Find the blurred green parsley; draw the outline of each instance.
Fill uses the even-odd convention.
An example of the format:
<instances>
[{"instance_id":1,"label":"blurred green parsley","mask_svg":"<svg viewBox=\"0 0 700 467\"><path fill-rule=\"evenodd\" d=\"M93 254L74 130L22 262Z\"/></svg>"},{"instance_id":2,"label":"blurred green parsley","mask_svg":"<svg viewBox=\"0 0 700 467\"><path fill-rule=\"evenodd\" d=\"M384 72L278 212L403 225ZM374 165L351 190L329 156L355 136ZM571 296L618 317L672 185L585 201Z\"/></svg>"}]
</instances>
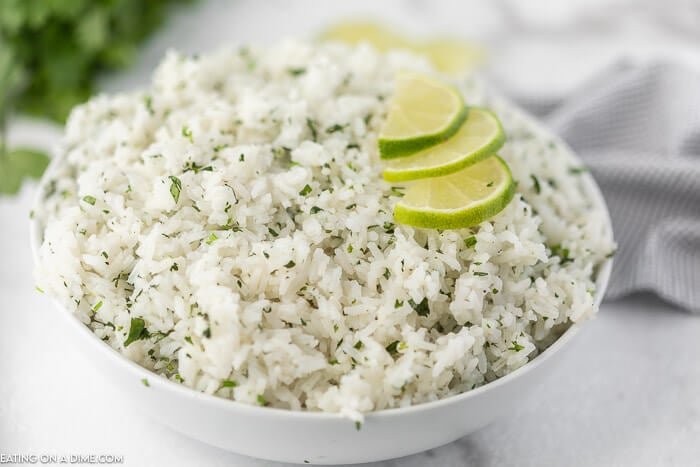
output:
<instances>
[{"instance_id":1,"label":"blurred green parsley","mask_svg":"<svg viewBox=\"0 0 700 467\"><path fill-rule=\"evenodd\" d=\"M48 162L47 156L37 151L26 149L9 150L6 146L5 125L12 110L63 122L73 106L87 100L94 91L96 76L100 73L125 67L132 62L142 40L162 22L170 5L190 1L182 0L0 0L0 195L17 193L25 177L40 177Z\"/></svg>"}]
</instances>

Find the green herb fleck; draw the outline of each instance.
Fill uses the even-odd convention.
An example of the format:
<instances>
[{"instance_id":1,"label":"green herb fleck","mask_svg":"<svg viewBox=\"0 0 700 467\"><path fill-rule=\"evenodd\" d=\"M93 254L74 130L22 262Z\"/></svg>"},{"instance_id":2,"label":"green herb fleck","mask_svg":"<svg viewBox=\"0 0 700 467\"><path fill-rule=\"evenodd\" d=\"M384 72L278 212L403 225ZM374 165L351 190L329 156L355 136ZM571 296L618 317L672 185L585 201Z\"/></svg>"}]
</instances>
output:
<instances>
[{"instance_id":1,"label":"green herb fleck","mask_svg":"<svg viewBox=\"0 0 700 467\"><path fill-rule=\"evenodd\" d=\"M296 263L292 260L291 260L283 266L286 268L292 268L296 266Z\"/></svg>"},{"instance_id":2,"label":"green herb fleck","mask_svg":"<svg viewBox=\"0 0 700 467\"><path fill-rule=\"evenodd\" d=\"M326 129L326 133L331 134L339 131L343 131L344 129L347 125L344 125L336 124Z\"/></svg>"},{"instance_id":3,"label":"green herb fleck","mask_svg":"<svg viewBox=\"0 0 700 467\"><path fill-rule=\"evenodd\" d=\"M309 195L307 194L311 193L312 189L309 184L306 184L302 190L300 192L299 190L299 195L304 196Z\"/></svg>"},{"instance_id":4,"label":"green herb fleck","mask_svg":"<svg viewBox=\"0 0 700 467\"><path fill-rule=\"evenodd\" d=\"M228 144L220 144L222 145L218 145L214 146L213 151L215 152L219 152L219 151L228 147Z\"/></svg>"},{"instance_id":5,"label":"green herb fleck","mask_svg":"<svg viewBox=\"0 0 700 467\"><path fill-rule=\"evenodd\" d=\"M517 352L526 348L515 341L513 341L512 344L513 344L512 347L508 348L508 350L513 350Z\"/></svg>"},{"instance_id":6,"label":"green herb fleck","mask_svg":"<svg viewBox=\"0 0 700 467\"><path fill-rule=\"evenodd\" d=\"M569 173L575 175L584 173L589 171L590 170L586 167L573 167L569 168Z\"/></svg>"},{"instance_id":7,"label":"green herb fleck","mask_svg":"<svg viewBox=\"0 0 700 467\"><path fill-rule=\"evenodd\" d=\"M486 272L474 271L473 274L475 276L486 276L489 274Z\"/></svg>"},{"instance_id":8,"label":"green herb fleck","mask_svg":"<svg viewBox=\"0 0 700 467\"><path fill-rule=\"evenodd\" d=\"M319 212L323 211L323 209L317 206L313 206L310 210L310 213L313 214L317 214Z\"/></svg>"},{"instance_id":9,"label":"green herb fleck","mask_svg":"<svg viewBox=\"0 0 700 467\"><path fill-rule=\"evenodd\" d=\"M424 298L421 302L417 304L411 299L407 300L409 304L416 313L420 316L425 317L430 314L430 310L427 298Z\"/></svg>"},{"instance_id":10,"label":"green herb fleck","mask_svg":"<svg viewBox=\"0 0 700 467\"><path fill-rule=\"evenodd\" d=\"M145 96L144 99L144 103L147 110L149 114L153 115L154 114L154 110L152 106L152 97L150 96Z\"/></svg>"},{"instance_id":11,"label":"green herb fleck","mask_svg":"<svg viewBox=\"0 0 700 467\"><path fill-rule=\"evenodd\" d=\"M289 73L291 75L296 77L302 75L306 73L306 68L301 67L299 68L290 68L287 70Z\"/></svg>"},{"instance_id":12,"label":"green herb fleck","mask_svg":"<svg viewBox=\"0 0 700 467\"><path fill-rule=\"evenodd\" d=\"M133 342L147 338L149 335L149 333L145 326L145 321L141 318L132 318L130 323L130 327L129 332L127 338L124 343L124 347L128 347Z\"/></svg>"},{"instance_id":13,"label":"green herb fleck","mask_svg":"<svg viewBox=\"0 0 700 467\"><path fill-rule=\"evenodd\" d=\"M221 387L224 388L233 388L237 387L238 383L236 381L230 380L224 380L223 382L222 380Z\"/></svg>"},{"instance_id":14,"label":"green herb fleck","mask_svg":"<svg viewBox=\"0 0 700 467\"><path fill-rule=\"evenodd\" d=\"M192 132L189 128L188 126L183 126L181 131L182 135L183 136L187 138L190 142L191 143L193 143L193 136Z\"/></svg>"},{"instance_id":15,"label":"green herb fleck","mask_svg":"<svg viewBox=\"0 0 700 467\"><path fill-rule=\"evenodd\" d=\"M398 300L395 301L394 308L397 309L403 306L404 302L401 300L396 299Z\"/></svg>"},{"instance_id":16,"label":"green herb fleck","mask_svg":"<svg viewBox=\"0 0 700 467\"><path fill-rule=\"evenodd\" d=\"M266 400L264 396L261 394L260 393L257 397L257 401L259 404L259 405L263 406L266 404Z\"/></svg>"},{"instance_id":17,"label":"green herb fleck","mask_svg":"<svg viewBox=\"0 0 700 467\"><path fill-rule=\"evenodd\" d=\"M94 206L96 202L96 198L92 196L88 195L82 198L82 200L86 203Z\"/></svg>"},{"instance_id":18,"label":"green herb fleck","mask_svg":"<svg viewBox=\"0 0 700 467\"><path fill-rule=\"evenodd\" d=\"M141 381L144 386L146 387L150 387L150 384L148 380L149 379L143 378Z\"/></svg>"},{"instance_id":19,"label":"green herb fleck","mask_svg":"<svg viewBox=\"0 0 700 467\"><path fill-rule=\"evenodd\" d=\"M465 247L470 248L474 247L477 243L477 240L475 236L473 235L464 240Z\"/></svg>"},{"instance_id":20,"label":"green herb fleck","mask_svg":"<svg viewBox=\"0 0 700 467\"><path fill-rule=\"evenodd\" d=\"M99 301L93 308L92 310L93 312L97 312L103 305L103 301Z\"/></svg>"},{"instance_id":21,"label":"green herb fleck","mask_svg":"<svg viewBox=\"0 0 700 467\"><path fill-rule=\"evenodd\" d=\"M531 179L533 180L534 188L537 194L540 194L541 192L541 188L540 183L537 177L533 174L531 174Z\"/></svg>"},{"instance_id":22,"label":"green herb fleck","mask_svg":"<svg viewBox=\"0 0 700 467\"><path fill-rule=\"evenodd\" d=\"M207 238L206 243L208 245L212 245L218 238L216 234L215 233L211 233L209 237Z\"/></svg>"},{"instance_id":23,"label":"green herb fleck","mask_svg":"<svg viewBox=\"0 0 700 467\"><path fill-rule=\"evenodd\" d=\"M551 247L552 255L559 256L561 259L560 264L565 264L569 262L573 262L575 260L570 257L570 251L568 248L564 248L558 244Z\"/></svg>"},{"instance_id":24,"label":"green herb fleck","mask_svg":"<svg viewBox=\"0 0 700 467\"><path fill-rule=\"evenodd\" d=\"M40 293L43 294L46 292L40 288L41 287L35 286L35 290Z\"/></svg>"},{"instance_id":25,"label":"green herb fleck","mask_svg":"<svg viewBox=\"0 0 700 467\"><path fill-rule=\"evenodd\" d=\"M169 178L171 182L170 193L174 200L176 204L179 202L182 186L180 179L176 177L171 175Z\"/></svg>"},{"instance_id":26,"label":"green herb fleck","mask_svg":"<svg viewBox=\"0 0 700 467\"><path fill-rule=\"evenodd\" d=\"M386 351L392 355L396 354L397 352L397 348L399 344L400 341L396 340L385 347Z\"/></svg>"},{"instance_id":27,"label":"green herb fleck","mask_svg":"<svg viewBox=\"0 0 700 467\"><path fill-rule=\"evenodd\" d=\"M308 118L306 120L307 127L309 128L311 135L313 141L316 142L318 137L318 134L316 128L315 123L312 119Z\"/></svg>"},{"instance_id":28,"label":"green herb fleck","mask_svg":"<svg viewBox=\"0 0 700 467\"><path fill-rule=\"evenodd\" d=\"M360 431L362 426L362 423L360 421L356 421L355 423L355 427L356 431Z\"/></svg>"},{"instance_id":29,"label":"green herb fleck","mask_svg":"<svg viewBox=\"0 0 700 467\"><path fill-rule=\"evenodd\" d=\"M360 340L358 340L353 347L357 350L360 350L363 346L363 342Z\"/></svg>"},{"instance_id":30,"label":"green herb fleck","mask_svg":"<svg viewBox=\"0 0 700 467\"><path fill-rule=\"evenodd\" d=\"M279 235L279 233L275 230L271 228L268 228L268 232L274 237L278 237Z\"/></svg>"}]
</instances>

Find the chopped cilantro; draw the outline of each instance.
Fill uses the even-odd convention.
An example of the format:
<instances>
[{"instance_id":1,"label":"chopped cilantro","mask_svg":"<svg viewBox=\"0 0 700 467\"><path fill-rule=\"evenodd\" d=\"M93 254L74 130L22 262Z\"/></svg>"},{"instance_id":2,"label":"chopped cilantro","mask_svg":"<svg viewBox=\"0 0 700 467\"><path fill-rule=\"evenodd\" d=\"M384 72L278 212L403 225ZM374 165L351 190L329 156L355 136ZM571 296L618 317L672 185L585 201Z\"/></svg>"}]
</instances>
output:
<instances>
[{"instance_id":1,"label":"chopped cilantro","mask_svg":"<svg viewBox=\"0 0 700 467\"><path fill-rule=\"evenodd\" d=\"M150 383L149 383L148 379L144 378L141 381L141 383L146 387L150 387Z\"/></svg>"},{"instance_id":2,"label":"chopped cilantro","mask_svg":"<svg viewBox=\"0 0 700 467\"><path fill-rule=\"evenodd\" d=\"M144 99L144 104L149 114L153 115L154 114L154 110L152 106L152 97L150 96L145 96Z\"/></svg>"},{"instance_id":3,"label":"chopped cilantro","mask_svg":"<svg viewBox=\"0 0 700 467\"><path fill-rule=\"evenodd\" d=\"M513 350L517 352L526 348L515 341L513 341L512 344L513 344L512 347L509 347L508 350Z\"/></svg>"},{"instance_id":4,"label":"chopped cilantro","mask_svg":"<svg viewBox=\"0 0 700 467\"><path fill-rule=\"evenodd\" d=\"M223 382L222 380L221 387L224 388L234 388L236 387L238 383L236 381L228 380L224 380Z\"/></svg>"},{"instance_id":5,"label":"chopped cilantro","mask_svg":"<svg viewBox=\"0 0 700 467\"><path fill-rule=\"evenodd\" d=\"M279 235L279 233L273 229L272 228L268 228L269 233L274 237L278 237Z\"/></svg>"},{"instance_id":6,"label":"chopped cilantro","mask_svg":"<svg viewBox=\"0 0 700 467\"><path fill-rule=\"evenodd\" d=\"M318 137L317 130L315 124L315 123L312 119L308 118L306 120L307 127L309 128L311 135L313 141L316 142Z\"/></svg>"},{"instance_id":7,"label":"chopped cilantro","mask_svg":"<svg viewBox=\"0 0 700 467\"><path fill-rule=\"evenodd\" d=\"M565 264L569 262L573 262L575 260L570 257L570 251L568 248L564 248L558 244L551 247L552 255L559 256L561 259L560 264Z\"/></svg>"},{"instance_id":8,"label":"chopped cilantro","mask_svg":"<svg viewBox=\"0 0 700 467\"><path fill-rule=\"evenodd\" d=\"M534 188L537 194L540 194L541 192L541 188L540 183L537 177L533 174L531 174L531 179L533 180Z\"/></svg>"},{"instance_id":9,"label":"chopped cilantro","mask_svg":"<svg viewBox=\"0 0 700 467\"><path fill-rule=\"evenodd\" d=\"M310 213L313 214L317 214L319 212L323 211L323 209L317 206L313 206L310 210Z\"/></svg>"},{"instance_id":10,"label":"chopped cilantro","mask_svg":"<svg viewBox=\"0 0 700 467\"><path fill-rule=\"evenodd\" d=\"M296 77L302 75L306 73L306 68L300 67L298 68L290 68L287 70L289 73L291 75Z\"/></svg>"},{"instance_id":11,"label":"chopped cilantro","mask_svg":"<svg viewBox=\"0 0 700 467\"><path fill-rule=\"evenodd\" d=\"M207 238L206 243L208 245L212 245L218 238L216 234L215 233L211 233L209 237Z\"/></svg>"},{"instance_id":12,"label":"chopped cilantro","mask_svg":"<svg viewBox=\"0 0 700 467\"><path fill-rule=\"evenodd\" d=\"M170 193L176 203L180 202L179 201L182 185L180 179L172 175L168 177L170 179L171 183L170 189Z\"/></svg>"},{"instance_id":13,"label":"chopped cilantro","mask_svg":"<svg viewBox=\"0 0 700 467\"><path fill-rule=\"evenodd\" d=\"M464 246L468 247L466 248L472 248L475 244L476 246L476 238L473 234L471 237L468 237L464 239Z\"/></svg>"},{"instance_id":14,"label":"chopped cilantro","mask_svg":"<svg viewBox=\"0 0 700 467\"><path fill-rule=\"evenodd\" d=\"M266 400L264 396L265 395L259 394L257 397L257 401L259 404L259 405L263 406L266 404Z\"/></svg>"},{"instance_id":15,"label":"chopped cilantro","mask_svg":"<svg viewBox=\"0 0 700 467\"><path fill-rule=\"evenodd\" d=\"M347 125L344 125L336 124L326 129L326 133L330 133L329 134L340 131L343 131L344 129Z\"/></svg>"},{"instance_id":16,"label":"chopped cilantro","mask_svg":"<svg viewBox=\"0 0 700 467\"><path fill-rule=\"evenodd\" d=\"M129 332L127 338L124 343L124 347L128 347L133 342L147 338L149 335L149 333L145 326L145 321L141 318L131 318L130 327Z\"/></svg>"},{"instance_id":17,"label":"chopped cilantro","mask_svg":"<svg viewBox=\"0 0 700 467\"><path fill-rule=\"evenodd\" d=\"M193 141L193 137L192 132L189 128L188 126L183 126L181 132L182 136L186 137L190 142L191 144Z\"/></svg>"},{"instance_id":18,"label":"chopped cilantro","mask_svg":"<svg viewBox=\"0 0 700 467\"><path fill-rule=\"evenodd\" d=\"M418 315L424 317L428 316L430 314L430 310L427 298L424 298L421 302L417 304L411 299L407 300L409 304Z\"/></svg>"},{"instance_id":19,"label":"chopped cilantro","mask_svg":"<svg viewBox=\"0 0 700 467\"><path fill-rule=\"evenodd\" d=\"M392 355L396 354L397 352L397 348L399 344L400 341L396 340L385 347L386 351Z\"/></svg>"},{"instance_id":20,"label":"chopped cilantro","mask_svg":"<svg viewBox=\"0 0 700 467\"><path fill-rule=\"evenodd\" d=\"M586 167L573 167L569 168L569 173L574 175L584 173L589 171L590 170Z\"/></svg>"},{"instance_id":21,"label":"chopped cilantro","mask_svg":"<svg viewBox=\"0 0 700 467\"><path fill-rule=\"evenodd\" d=\"M86 203L94 206L96 202L96 198L92 196L88 195L82 198L82 200Z\"/></svg>"},{"instance_id":22,"label":"chopped cilantro","mask_svg":"<svg viewBox=\"0 0 700 467\"><path fill-rule=\"evenodd\" d=\"M309 184L306 184L303 189L299 191L299 195L304 196L309 195L307 194L311 193L312 189Z\"/></svg>"}]
</instances>

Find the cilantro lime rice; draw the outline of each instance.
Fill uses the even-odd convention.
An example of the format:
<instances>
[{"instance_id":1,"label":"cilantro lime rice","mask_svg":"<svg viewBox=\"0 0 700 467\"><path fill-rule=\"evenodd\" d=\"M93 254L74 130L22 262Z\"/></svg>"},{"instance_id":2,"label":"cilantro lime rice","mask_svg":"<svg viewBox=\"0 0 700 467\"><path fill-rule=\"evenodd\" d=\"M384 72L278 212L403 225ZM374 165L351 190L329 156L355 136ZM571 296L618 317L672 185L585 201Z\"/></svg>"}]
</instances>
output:
<instances>
[{"instance_id":1,"label":"cilantro lime rice","mask_svg":"<svg viewBox=\"0 0 700 467\"><path fill-rule=\"evenodd\" d=\"M579 161L509 104L491 95L472 77L457 83L468 105L490 107L501 119L509 140L499 154L507 161L518 184L515 199L497 216L470 229L442 231L412 228L394 223L392 206L402 195L404 187L383 182L376 138L386 113L397 70L431 71L426 61L404 52L381 54L368 46L316 45L289 41L266 48L236 48L194 58L170 53L156 71L150 87L142 92L98 96L73 111L45 196L36 211L45 228L36 275L37 285L60 301L108 345L157 374L195 390L249 404L300 410L339 412L357 420L366 412L427 402L469 390L499 378L533 359L571 325L591 317L597 311L593 299L597 270L614 248L606 214L587 194Z\"/></svg>"}]
</instances>

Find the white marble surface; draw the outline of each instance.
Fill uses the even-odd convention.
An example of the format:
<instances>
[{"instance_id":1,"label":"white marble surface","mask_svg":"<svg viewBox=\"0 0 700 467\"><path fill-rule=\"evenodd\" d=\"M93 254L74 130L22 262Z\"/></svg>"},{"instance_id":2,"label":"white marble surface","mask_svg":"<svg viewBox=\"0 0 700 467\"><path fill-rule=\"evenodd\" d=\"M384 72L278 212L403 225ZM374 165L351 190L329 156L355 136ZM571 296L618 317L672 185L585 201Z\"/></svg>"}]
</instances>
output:
<instances>
[{"instance_id":1,"label":"white marble surface","mask_svg":"<svg viewBox=\"0 0 700 467\"><path fill-rule=\"evenodd\" d=\"M521 409L475 434L430 452L375 465L403 467L416 466L691 466L700 464L700 317L681 312L647 295L614 303L605 303L597 319L587 324L568 354L568 365L542 382L541 391L523 401ZM137 68L102 84L107 91L142 85L165 48L171 46L191 52L210 49L220 43L239 40L268 42L282 35L312 35L318 26L338 16L369 12L419 34L446 31L482 39L492 47L492 60L485 71L502 87L520 93L562 94L621 54L643 57L673 57L700 64L698 2L676 1L680 15L671 15L653 1L596 0L568 2L566 8L541 0L531 0L527 9L513 0L468 2L388 1L321 2L308 0L294 2L272 1L205 2L184 10L147 46ZM17 199L0 199L0 453L111 454L123 455L127 466L256 466L279 465L234 455L179 436L143 416L107 384L66 336L52 332L60 317L33 288L27 221L33 187L27 185ZM25 131L23 139L39 137Z\"/></svg>"}]
</instances>

